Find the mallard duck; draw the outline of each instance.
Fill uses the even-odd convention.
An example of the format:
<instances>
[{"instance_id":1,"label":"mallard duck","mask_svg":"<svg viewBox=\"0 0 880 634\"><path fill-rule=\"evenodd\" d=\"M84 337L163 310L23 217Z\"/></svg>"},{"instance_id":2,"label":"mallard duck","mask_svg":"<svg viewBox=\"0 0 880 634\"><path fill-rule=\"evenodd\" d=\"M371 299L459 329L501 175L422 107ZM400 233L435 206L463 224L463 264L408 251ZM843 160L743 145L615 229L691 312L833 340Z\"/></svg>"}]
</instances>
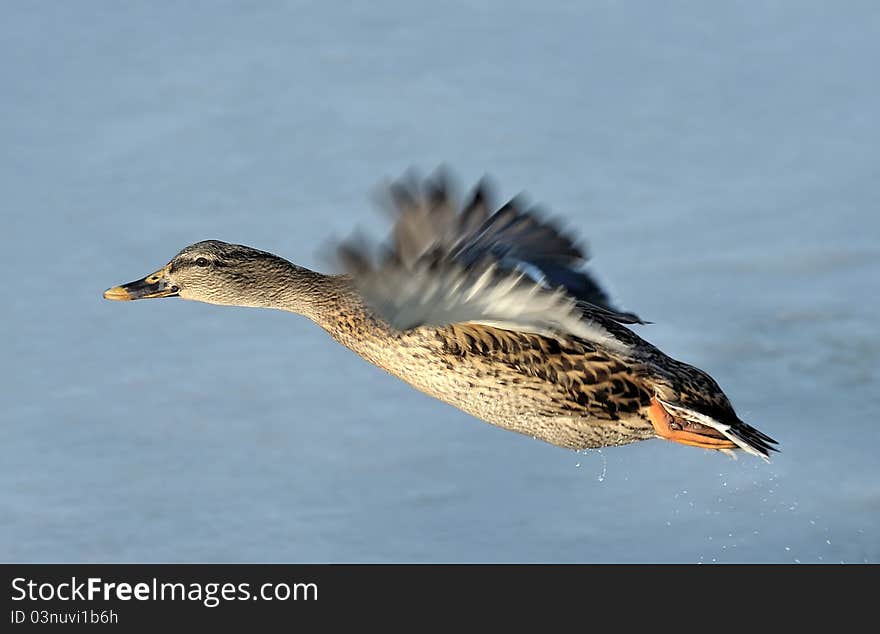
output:
<instances>
[{"instance_id":1,"label":"mallard duck","mask_svg":"<svg viewBox=\"0 0 880 634\"><path fill-rule=\"evenodd\" d=\"M328 275L300 267L272 253L211 239L187 246L160 269L144 278L104 291L106 300L131 300L174 296L213 304L273 308L301 314L315 322L341 344L418 389L487 422L559 446L577 450L620 445L657 437L691 446L715 450L740 450L767 459L776 441L739 419L726 395L706 372L668 356L628 328L643 321L635 314L618 310L585 267L586 253L571 237L518 196L495 211L489 186L483 180L463 204L457 205L447 178L437 176L421 183L409 178L388 186L386 198L396 216L391 239L381 246L363 238L339 243L334 256L345 273Z\"/></svg>"}]
</instances>

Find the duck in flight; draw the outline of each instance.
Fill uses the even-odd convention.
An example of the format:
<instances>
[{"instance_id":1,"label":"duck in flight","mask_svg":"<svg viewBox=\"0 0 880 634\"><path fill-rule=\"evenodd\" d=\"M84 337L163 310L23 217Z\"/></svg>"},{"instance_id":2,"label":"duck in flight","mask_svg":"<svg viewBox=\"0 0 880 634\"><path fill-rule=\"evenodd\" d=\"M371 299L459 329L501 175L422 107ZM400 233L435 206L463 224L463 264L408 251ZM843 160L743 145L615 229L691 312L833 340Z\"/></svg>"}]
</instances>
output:
<instances>
[{"instance_id":1,"label":"duck in flight","mask_svg":"<svg viewBox=\"0 0 880 634\"><path fill-rule=\"evenodd\" d=\"M776 441L739 419L726 395L706 372L670 357L634 333L629 327L643 322L634 314L617 310L597 282L584 269L587 253L569 236L518 197L496 209L486 182L481 182L463 204L457 204L447 176L441 174L422 182L410 177L388 186L387 197L394 214L393 234L383 246L363 239L339 243L335 256L345 273L329 275L308 270L278 256L246 246L210 240L187 246L156 272L136 281L106 290L104 298L121 301L174 296L214 304L282 309L308 317L344 346L416 388L491 424L575 450L614 446L657 437L687 445L722 451L740 450L768 460Z\"/></svg>"}]
</instances>

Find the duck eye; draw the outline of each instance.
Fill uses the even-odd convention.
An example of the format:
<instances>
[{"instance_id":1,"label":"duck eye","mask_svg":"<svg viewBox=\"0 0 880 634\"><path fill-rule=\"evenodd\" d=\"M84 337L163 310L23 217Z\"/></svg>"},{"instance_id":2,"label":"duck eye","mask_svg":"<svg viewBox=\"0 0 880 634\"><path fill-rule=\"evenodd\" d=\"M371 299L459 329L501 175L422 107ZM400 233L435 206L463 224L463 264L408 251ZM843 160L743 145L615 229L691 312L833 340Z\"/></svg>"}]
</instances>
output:
<instances>
[{"instance_id":1,"label":"duck eye","mask_svg":"<svg viewBox=\"0 0 880 634\"><path fill-rule=\"evenodd\" d=\"M209 265L209 263L207 259L203 257L200 257L195 260L195 264L200 267L205 267Z\"/></svg>"}]
</instances>

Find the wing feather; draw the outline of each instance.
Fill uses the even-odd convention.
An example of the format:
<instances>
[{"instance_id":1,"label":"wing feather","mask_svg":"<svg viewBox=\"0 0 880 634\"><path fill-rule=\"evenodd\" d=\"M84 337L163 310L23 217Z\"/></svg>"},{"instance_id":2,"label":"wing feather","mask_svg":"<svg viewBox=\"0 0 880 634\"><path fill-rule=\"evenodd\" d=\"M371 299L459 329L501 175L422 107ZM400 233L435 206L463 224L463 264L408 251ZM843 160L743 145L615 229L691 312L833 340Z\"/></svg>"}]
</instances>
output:
<instances>
[{"instance_id":1,"label":"wing feather","mask_svg":"<svg viewBox=\"0 0 880 634\"><path fill-rule=\"evenodd\" d=\"M340 262L372 309L395 328L405 330L425 325L438 326L456 323L480 323L497 327L558 336L574 336L608 345L627 346L609 331L608 320L631 324L640 321L634 314L616 312L597 283L581 268L587 259L584 251L576 242L518 196L492 214L491 190L484 178L463 206L456 205L446 175L428 181L420 190L411 180L391 184L387 195L396 217L389 245L382 247L365 240L343 242L336 251Z\"/></svg>"}]
</instances>

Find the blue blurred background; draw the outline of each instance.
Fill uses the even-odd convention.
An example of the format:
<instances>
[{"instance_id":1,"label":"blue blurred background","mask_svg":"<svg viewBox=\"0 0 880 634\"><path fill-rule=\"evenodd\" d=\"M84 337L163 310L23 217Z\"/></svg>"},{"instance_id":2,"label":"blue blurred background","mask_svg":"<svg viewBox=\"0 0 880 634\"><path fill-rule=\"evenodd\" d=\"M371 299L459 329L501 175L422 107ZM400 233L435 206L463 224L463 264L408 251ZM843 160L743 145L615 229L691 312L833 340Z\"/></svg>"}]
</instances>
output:
<instances>
[{"instance_id":1,"label":"blue blurred background","mask_svg":"<svg viewBox=\"0 0 880 634\"><path fill-rule=\"evenodd\" d=\"M0 250L4 270L0 487L0 561L478 561L875 562L880 560L880 472L877 467L880 152L879 113L880 6L876 3L533 2L108 2L6 2L0 11L0 189L4 197ZM306 319L279 312L221 308L176 300L115 304L100 299L104 288L151 273L187 243L211 237L251 245L318 269L326 242L361 226L378 234L385 229L369 198L377 183L414 165L427 171L444 161L468 184L488 172L506 197L524 189L588 240L593 268L621 305L655 322L639 332L665 351L713 373L747 421L780 440L783 452L769 465L745 455L739 460L658 440L580 455L491 427L405 386L339 346Z\"/></svg>"}]
</instances>

